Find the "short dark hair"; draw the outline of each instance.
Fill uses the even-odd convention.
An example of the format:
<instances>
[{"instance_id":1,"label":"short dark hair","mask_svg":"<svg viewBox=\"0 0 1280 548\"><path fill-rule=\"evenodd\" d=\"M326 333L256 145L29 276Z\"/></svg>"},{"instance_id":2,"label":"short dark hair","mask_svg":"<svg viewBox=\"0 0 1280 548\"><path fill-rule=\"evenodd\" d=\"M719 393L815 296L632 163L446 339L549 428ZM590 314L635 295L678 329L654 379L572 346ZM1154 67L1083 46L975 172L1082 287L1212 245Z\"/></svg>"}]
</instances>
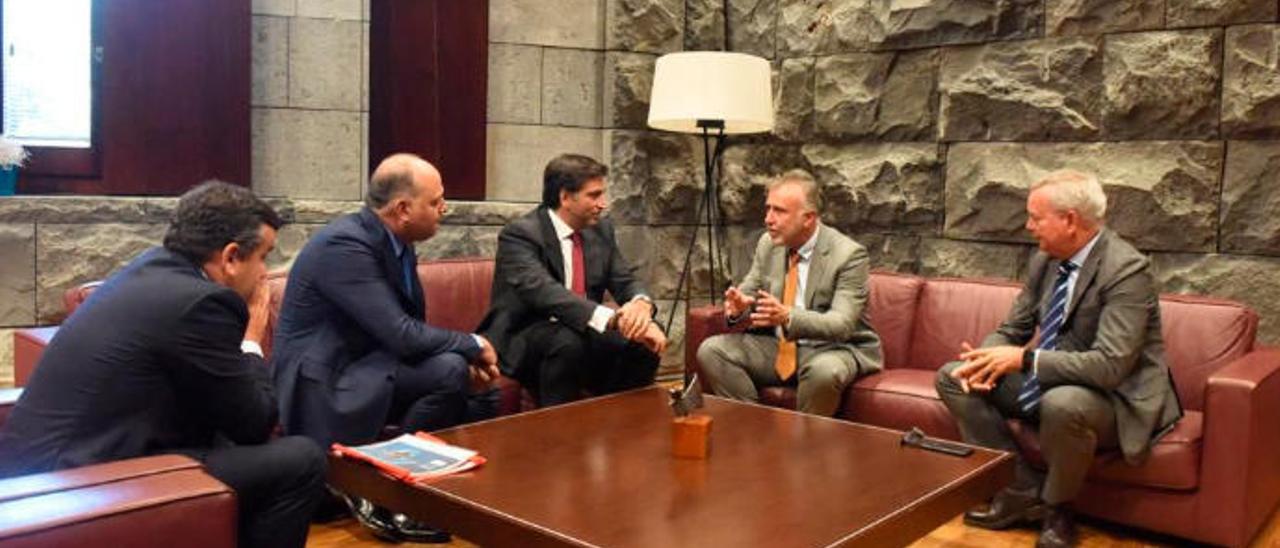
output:
<instances>
[{"instance_id":1,"label":"short dark hair","mask_svg":"<svg viewBox=\"0 0 1280 548\"><path fill-rule=\"evenodd\" d=\"M551 209L558 209L560 205L560 191L577 192L587 181L608 176L608 167L587 156L575 154L561 154L549 162L544 170L542 204Z\"/></svg>"},{"instance_id":2,"label":"short dark hair","mask_svg":"<svg viewBox=\"0 0 1280 548\"><path fill-rule=\"evenodd\" d=\"M384 162L370 179L365 198L366 205L372 209L379 210L386 206L393 199L403 195L415 195L414 178L414 169L407 163L392 164Z\"/></svg>"},{"instance_id":3,"label":"short dark hair","mask_svg":"<svg viewBox=\"0 0 1280 548\"><path fill-rule=\"evenodd\" d=\"M184 193L179 199L174 216L165 236L163 244L165 248L182 255L200 265L213 254L232 242L239 244L241 257L246 256L261 245L260 228L264 223L278 230L284 223L276 211L246 188L211 179Z\"/></svg>"}]
</instances>

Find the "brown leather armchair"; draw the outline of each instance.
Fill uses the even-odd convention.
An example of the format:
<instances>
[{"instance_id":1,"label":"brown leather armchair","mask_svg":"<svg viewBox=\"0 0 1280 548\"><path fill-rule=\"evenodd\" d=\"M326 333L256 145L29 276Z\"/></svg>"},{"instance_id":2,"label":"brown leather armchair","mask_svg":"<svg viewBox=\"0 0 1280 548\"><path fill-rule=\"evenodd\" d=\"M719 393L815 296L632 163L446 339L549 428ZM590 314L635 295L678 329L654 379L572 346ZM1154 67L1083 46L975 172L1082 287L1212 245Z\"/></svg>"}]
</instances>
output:
<instances>
[{"instance_id":1,"label":"brown leather armchair","mask_svg":"<svg viewBox=\"0 0 1280 548\"><path fill-rule=\"evenodd\" d=\"M1275 472L1280 456L1280 350L1256 346L1257 314L1243 305L1227 300L1166 294L1160 298L1166 355L1186 416L1158 443L1146 463L1136 467L1126 464L1118 453L1100 453L1075 506L1079 511L1098 517L1202 542L1234 546L1247 545L1280 499L1280 475ZM922 277L874 271L870 280L869 321L881 336L885 370L858 380L847 389L837 417L902 430L917 426L934 436L959 440L958 429L933 388L937 368L955 358L962 341L978 342L1003 320L1021 286L1005 281ZM697 373L696 349L706 337L728 330L721 311L712 307L691 308L687 314L686 373ZM1014 420L1010 422L1020 445L1038 462L1039 446L1034 428ZM795 408L794 390L771 388L761 391L762 403Z\"/></svg>"}]
</instances>

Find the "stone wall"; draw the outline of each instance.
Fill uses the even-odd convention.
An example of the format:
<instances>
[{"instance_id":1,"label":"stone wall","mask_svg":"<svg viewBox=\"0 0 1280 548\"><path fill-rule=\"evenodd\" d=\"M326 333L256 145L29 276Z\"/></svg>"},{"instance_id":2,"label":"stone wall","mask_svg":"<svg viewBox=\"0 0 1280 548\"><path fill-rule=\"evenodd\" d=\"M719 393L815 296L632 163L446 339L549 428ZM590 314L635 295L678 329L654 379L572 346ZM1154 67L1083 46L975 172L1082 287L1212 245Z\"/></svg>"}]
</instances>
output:
<instances>
[{"instance_id":1,"label":"stone wall","mask_svg":"<svg viewBox=\"0 0 1280 548\"><path fill-rule=\"evenodd\" d=\"M1034 247L1022 225L1028 184L1053 169L1073 167L1097 172L1110 199L1109 226L1150 254L1165 291L1216 295L1245 302L1261 312L1263 342L1280 343L1280 151L1280 6L1273 0L923 0L912 2L843 0L611 0L609 30L624 29L609 46L606 81L625 88L607 96L605 112L644 113L649 81L639 76L658 54L683 49L728 49L767 57L774 65L776 128L769 135L732 138L721 163L721 199L730 227L731 263L737 279L744 273L746 247L760 231L765 181L788 168L809 168L821 182L829 205L822 218L868 245L875 268L931 275L1019 278ZM650 227L645 247L637 248L656 288L670 288L667 252L683 246L691 199L701 185L695 145L678 136L648 131L640 114L607 118L618 216Z\"/></svg>"}]
</instances>

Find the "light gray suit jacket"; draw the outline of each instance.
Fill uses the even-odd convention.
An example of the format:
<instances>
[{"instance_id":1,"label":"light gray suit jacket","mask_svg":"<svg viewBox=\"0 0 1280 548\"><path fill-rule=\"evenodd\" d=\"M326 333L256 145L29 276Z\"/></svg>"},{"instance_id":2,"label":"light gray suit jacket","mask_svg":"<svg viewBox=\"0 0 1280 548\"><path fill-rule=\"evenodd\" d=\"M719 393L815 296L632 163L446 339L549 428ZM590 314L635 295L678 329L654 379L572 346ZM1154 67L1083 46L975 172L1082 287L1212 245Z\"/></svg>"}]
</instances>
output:
<instances>
[{"instance_id":1,"label":"light gray suit jacket","mask_svg":"<svg viewBox=\"0 0 1280 548\"><path fill-rule=\"evenodd\" d=\"M867 322L865 311L868 300L868 255L864 247L832 228L820 223L805 285L804 310L793 310L787 334L790 339L805 339L817 343L817 348L844 347L851 351L857 362L859 376L878 371L883 367L879 337ZM766 232L758 241L750 271L739 287L742 292L752 296L759 288L781 299L787 267L785 246L774 245Z\"/></svg>"},{"instance_id":2,"label":"light gray suit jacket","mask_svg":"<svg viewBox=\"0 0 1280 548\"><path fill-rule=\"evenodd\" d=\"M1144 460L1153 442L1170 429L1183 414L1164 357L1158 297L1147 257L1105 227L1093 249L1081 266L1055 350L1039 352L1038 377L1045 391L1060 385L1080 385L1106 392L1116 413L1118 441L1127 461L1136 464ZM1060 261L1040 251L1031 259L1028 278L1005 322L983 342L983 346L1013 345L1024 346L1034 338L1040 320L1047 312Z\"/></svg>"}]
</instances>

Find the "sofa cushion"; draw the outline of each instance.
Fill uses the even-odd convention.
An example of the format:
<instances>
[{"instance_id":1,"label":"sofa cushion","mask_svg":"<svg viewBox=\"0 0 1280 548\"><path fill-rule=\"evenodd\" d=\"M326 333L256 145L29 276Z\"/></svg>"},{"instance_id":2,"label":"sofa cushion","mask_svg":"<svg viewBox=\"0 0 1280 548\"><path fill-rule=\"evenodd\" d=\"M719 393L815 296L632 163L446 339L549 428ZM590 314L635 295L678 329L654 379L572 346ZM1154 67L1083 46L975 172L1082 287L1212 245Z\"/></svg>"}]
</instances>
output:
<instances>
[{"instance_id":1,"label":"sofa cushion","mask_svg":"<svg viewBox=\"0 0 1280 548\"><path fill-rule=\"evenodd\" d=\"M418 263L417 272L423 287L427 309L427 323L434 326L459 331L474 332L488 311L495 264L492 259L470 258L437 260Z\"/></svg>"},{"instance_id":2,"label":"sofa cushion","mask_svg":"<svg viewBox=\"0 0 1280 548\"><path fill-rule=\"evenodd\" d=\"M964 341L976 346L1006 318L1021 287L1019 283L1003 280L983 280L944 278L927 279L922 289L910 345L910 356L907 362L894 365L934 370L951 361L956 360Z\"/></svg>"},{"instance_id":3,"label":"sofa cushion","mask_svg":"<svg viewBox=\"0 0 1280 548\"><path fill-rule=\"evenodd\" d=\"M1187 411L1175 427L1157 442L1146 461L1137 467L1127 464L1118 450L1100 452L1090 469L1088 480L1127 485L1182 490L1190 490L1198 487L1203 431L1203 414L1198 411ZM1019 446L1033 465L1042 468L1044 464L1037 432L1035 428L1022 421L1010 420L1008 424Z\"/></svg>"},{"instance_id":4,"label":"sofa cushion","mask_svg":"<svg viewBox=\"0 0 1280 548\"><path fill-rule=\"evenodd\" d=\"M896 368L860 378L846 392L840 416L854 422L869 424L905 431L919 426L927 435L957 440L961 438L949 412L937 395L934 384L936 371L911 368Z\"/></svg>"},{"instance_id":5,"label":"sofa cushion","mask_svg":"<svg viewBox=\"0 0 1280 548\"><path fill-rule=\"evenodd\" d=\"M887 367L899 366L908 363L911 336L916 314L916 304L925 281L920 277L890 272L874 271L869 276L869 299L865 312L868 322L880 337L884 362Z\"/></svg>"},{"instance_id":6,"label":"sofa cushion","mask_svg":"<svg viewBox=\"0 0 1280 548\"><path fill-rule=\"evenodd\" d=\"M786 409L795 410L797 406L797 397L795 388L791 387L775 386L770 387L764 387L759 390L760 402L762 404Z\"/></svg>"},{"instance_id":7,"label":"sofa cushion","mask_svg":"<svg viewBox=\"0 0 1280 548\"><path fill-rule=\"evenodd\" d=\"M1161 317L1167 364L1172 370L1179 398L1185 409L1202 410L1206 379L1215 371L1252 350L1258 325L1258 317L1255 312L1241 304L1223 299L1181 295L1163 295L1161 299Z\"/></svg>"}]
</instances>

